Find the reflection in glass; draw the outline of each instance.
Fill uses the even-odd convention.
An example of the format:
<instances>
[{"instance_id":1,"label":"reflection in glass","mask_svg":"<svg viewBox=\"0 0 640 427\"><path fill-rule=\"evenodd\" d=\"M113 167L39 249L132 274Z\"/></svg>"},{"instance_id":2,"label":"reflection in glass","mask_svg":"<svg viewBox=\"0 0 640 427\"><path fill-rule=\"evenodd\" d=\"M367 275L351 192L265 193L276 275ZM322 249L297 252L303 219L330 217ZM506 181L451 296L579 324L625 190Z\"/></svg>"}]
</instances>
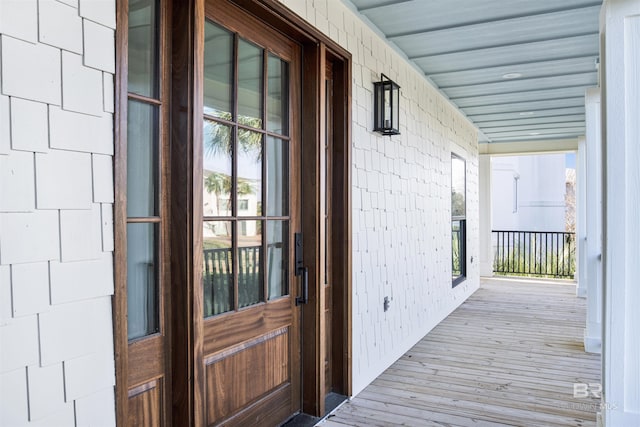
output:
<instances>
[{"instance_id":1,"label":"reflection in glass","mask_svg":"<svg viewBox=\"0 0 640 427\"><path fill-rule=\"evenodd\" d=\"M263 106L262 102L263 70L263 50L256 46L240 38L238 48L238 91L237 95L238 109L237 123L256 128L262 128L262 112Z\"/></svg>"},{"instance_id":2,"label":"reflection in glass","mask_svg":"<svg viewBox=\"0 0 640 427\"><path fill-rule=\"evenodd\" d=\"M128 32L128 91L152 98L158 97L158 32L158 15L157 0L129 0Z\"/></svg>"},{"instance_id":3,"label":"reflection in glass","mask_svg":"<svg viewBox=\"0 0 640 427\"><path fill-rule=\"evenodd\" d=\"M204 223L203 230L204 253L203 264L204 316L208 317L233 310L233 274L232 251L232 221L209 221Z\"/></svg>"},{"instance_id":4,"label":"reflection in glass","mask_svg":"<svg viewBox=\"0 0 640 427\"><path fill-rule=\"evenodd\" d=\"M393 107L391 112L392 116L392 125L393 129L395 129L399 130L399 118L397 112L399 112L399 107L398 109L399 101L399 95L400 91L396 89L391 91L392 95L392 103Z\"/></svg>"},{"instance_id":5,"label":"reflection in glass","mask_svg":"<svg viewBox=\"0 0 640 427\"><path fill-rule=\"evenodd\" d=\"M463 217L465 214L465 161L457 156L452 155L452 161L451 165L452 175L452 188L451 192L452 214L453 217Z\"/></svg>"},{"instance_id":6,"label":"reflection in glass","mask_svg":"<svg viewBox=\"0 0 640 427\"><path fill-rule=\"evenodd\" d=\"M267 142L266 146L267 156L267 215L272 216L284 216L288 215L288 190L289 180L288 173L289 169L288 146L288 142L272 137L267 137Z\"/></svg>"},{"instance_id":7,"label":"reflection in glass","mask_svg":"<svg viewBox=\"0 0 640 427\"><path fill-rule=\"evenodd\" d=\"M263 301L263 265L261 253L262 247L262 221L250 220L252 221L238 221L238 305L240 309Z\"/></svg>"},{"instance_id":8,"label":"reflection in glass","mask_svg":"<svg viewBox=\"0 0 640 427\"><path fill-rule=\"evenodd\" d=\"M158 134L157 130L158 114L158 107L131 100L128 103L127 146L127 217L145 217L156 216L158 212L157 204L158 198Z\"/></svg>"},{"instance_id":9,"label":"reflection in glass","mask_svg":"<svg viewBox=\"0 0 640 427\"><path fill-rule=\"evenodd\" d=\"M215 122L205 119L203 133L204 146L203 151L203 177L204 181L203 202L203 216L232 216L232 206L231 202L232 186L232 128Z\"/></svg>"},{"instance_id":10,"label":"reflection in glass","mask_svg":"<svg viewBox=\"0 0 640 427\"><path fill-rule=\"evenodd\" d=\"M204 113L216 117L222 118L228 120L232 120L232 96L233 64L233 34L213 23L205 20L204 77Z\"/></svg>"},{"instance_id":11,"label":"reflection in glass","mask_svg":"<svg viewBox=\"0 0 640 427\"><path fill-rule=\"evenodd\" d=\"M464 250L464 246L463 246L465 238L464 233L464 221L452 221L452 274L453 280L463 275L464 275L463 264L465 259Z\"/></svg>"},{"instance_id":12,"label":"reflection in glass","mask_svg":"<svg viewBox=\"0 0 640 427\"><path fill-rule=\"evenodd\" d=\"M269 299L273 299L281 296L288 295L288 260L289 246L288 221L281 221L267 221L267 261L268 285Z\"/></svg>"},{"instance_id":13,"label":"reflection in glass","mask_svg":"<svg viewBox=\"0 0 640 427\"><path fill-rule=\"evenodd\" d=\"M243 216L258 216L262 215L262 134L242 129L238 129L238 137L239 143L237 151L238 155L238 176L236 186L238 205L242 200L243 206L247 206L247 210L238 210L238 215Z\"/></svg>"},{"instance_id":14,"label":"reflection in glass","mask_svg":"<svg viewBox=\"0 0 640 427\"><path fill-rule=\"evenodd\" d=\"M269 53L268 60L268 82L267 105L267 130L288 136L288 63Z\"/></svg>"},{"instance_id":15,"label":"reflection in glass","mask_svg":"<svg viewBox=\"0 0 640 427\"><path fill-rule=\"evenodd\" d=\"M128 339L131 340L159 332L158 266L158 255L156 243L158 229L156 224L148 223L129 223L127 227L127 305Z\"/></svg>"}]
</instances>

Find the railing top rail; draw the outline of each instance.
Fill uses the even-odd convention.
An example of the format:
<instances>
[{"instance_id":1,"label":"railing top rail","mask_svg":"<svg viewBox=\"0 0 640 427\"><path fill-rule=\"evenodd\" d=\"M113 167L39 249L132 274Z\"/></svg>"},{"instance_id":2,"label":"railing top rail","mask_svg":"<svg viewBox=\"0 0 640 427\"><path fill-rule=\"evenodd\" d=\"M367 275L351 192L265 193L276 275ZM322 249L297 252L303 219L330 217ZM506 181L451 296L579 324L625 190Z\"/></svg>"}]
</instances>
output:
<instances>
[{"instance_id":1,"label":"railing top rail","mask_svg":"<svg viewBox=\"0 0 640 427\"><path fill-rule=\"evenodd\" d=\"M497 233L517 233L544 234L575 234L575 232L557 231L537 231L515 230L492 230L492 232Z\"/></svg>"}]
</instances>

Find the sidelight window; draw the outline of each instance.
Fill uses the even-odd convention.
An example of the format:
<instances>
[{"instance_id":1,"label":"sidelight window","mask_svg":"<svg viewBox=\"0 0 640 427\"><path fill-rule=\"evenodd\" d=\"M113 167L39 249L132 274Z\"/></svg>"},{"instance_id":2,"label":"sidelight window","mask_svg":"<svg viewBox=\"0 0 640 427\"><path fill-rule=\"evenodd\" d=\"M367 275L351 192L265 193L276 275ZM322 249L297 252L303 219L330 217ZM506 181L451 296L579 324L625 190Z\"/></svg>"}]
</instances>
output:
<instances>
[{"instance_id":1,"label":"sidelight window","mask_svg":"<svg viewBox=\"0 0 640 427\"><path fill-rule=\"evenodd\" d=\"M129 5L128 28L128 65L127 137L126 142L127 173L126 211L127 221L126 231L127 239L127 327L129 340L138 339L160 331L159 307L161 231L163 220L160 198L162 184L159 176L161 157L161 133L159 115L163 105L161 97L159 63L159 13L157 0L130 0Z\"/></svg>"}]
</instances>

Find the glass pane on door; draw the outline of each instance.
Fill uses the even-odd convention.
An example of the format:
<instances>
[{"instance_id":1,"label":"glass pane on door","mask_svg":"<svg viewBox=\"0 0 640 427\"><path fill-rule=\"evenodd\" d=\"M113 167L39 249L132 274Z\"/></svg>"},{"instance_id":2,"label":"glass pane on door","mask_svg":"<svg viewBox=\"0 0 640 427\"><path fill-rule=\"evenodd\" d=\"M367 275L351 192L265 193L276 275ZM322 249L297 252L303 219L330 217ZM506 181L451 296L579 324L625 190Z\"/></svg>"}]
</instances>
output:
<instances>
[{"instance_id":1,"label":"glass pane on door","mask_svg":"<svg viewBox=\"0 0 640 427\"><path fill-rule=\"evenodd\" d=\"M203 136L204 145L203 150L203 177L204 181L203 202L203 216L232 216L232 137L233 127L205 119L204 123Z\"/></svg>"},{"instance_id":2,"label":"glass pane on door","mask_svg":"<svg viewBox=\"0 0 640 427\"><path fill-rule=\"evenodd\" d=\"M267 266L269 299L273 299L281 296L288 295L289 291L288 281L289 241L288 221L275 220L267 222L267 258L266 260Z\"/></svg>"},{"instance_id":3,"label":"glass pane on door","mask_svg":"<svg viewBox=\"0 0 640 427\"><path fill-rule=\"evenodd\" d=\"M227 120L232 120L232 111L233 105L232 101L233 85L233 48L234 38L233 34L213 23L205 21L205 52L216 52L216 55L205 55L204 62L204 113L211 116L221 118Z\"/></svg>"},{"instance_id":4,"label":"glass pane on door","mask_svg":"<svg viewBox=\"0 0 640 427\"><path fill-rule=\"evenodd\" d=\"M252 221L238 221L238 304L239 308L246 307L264 301L263 290L262 232L262 221L250 220Z\"/></svg>"},{"instance_id":5,"label":"glass pane on door","mask_svg":"<svg viewBox=\"0 0 640 427\"><path fill-rule=\"evenodd\" d=\"M272 216L284 216L288 215L288 209L289 199L288 195L289 185L289 178L288 174L289 168L289 162L288 141L283 140L269 136L266 143L267 159L267 215Z\"/></svg>"},{"instance_id":6,"label":"glass pane on door","mask_svg":"<svg viewBox=\"0 0 640 427\"><path fill-rule=\"evenodd\" d=\"M237 93L238 111L238 123L255 128L262 128L263 106L262 108L263 90L263 49L260 48L240 38L238 48L238 89Z\"/></svg>"},{"instance_id":7,"label":"glass pane on door","mask_svg":"<svg viewBox=\"0 0 640 427\"><path fill-rule=\"evenodd\" d=\"M129 0L128 30L128 91L155 99L158 95L158 68L159 63L158 34L158 7L157 0Z\"/></svg>"},{"instance_id":8,"label":"glass pane on door","mask_svg":"<svg viewBox=\"0 0 640 427\"><path fill-rule=\"evenodd\" d=\"M156 106L129 100L128 104L127 139L127 217L151 217L158 215L158 131L157 127L158 119L158 107Z\"/></svg>"},{"instance_id":9,"label":"glass pane on door","mask_svg":"<svg viewBox=\"0 0 640 427\"><path fill-rule=\"evenodd\" d=\"M267 130L276 133L284 135L288 135L288 86L289 82L288 69L288 63L272 54L268 55L268 79L267 83L268 87L267 100Z\"/></svg>"},{"instance_id":10,"label":"glass pane on door","mask_svg":"<svg viewBox=\"0 0 640 427\"><path fill-rule=\"evenodd\" d=\"M250 131L243 129L238 129L238 138L239 142L237 150L238 154L238 168L236 185L238 208L237 216L262 216L262 210L262 134L257 132Z\"/></svg>"},{"instance_id":11,"label":"glass pane on door","mask_svg":"<svg viewBox=\"0 0 640 427\"><path fill-rule=\"evenodd\" d=\"M158 225L151 223L129 223L127 227L127 304L128 340L144 337L159 331L158 294L158 275L159 269L158 260L157 241Z\"/></svg>"},{"instance_id":12,"label":"glass pane on door","mask_svg":"<svg viewBox=\"0 0 640 427\"><path fill-rule=\"evenodd\" d=\"M232 235L233 223L229 221L206 221L203 228L204 260L203 276L204 298L204 311L206 317L230 311L234 308L233 266Z\"/></svg>"}]
</instances>

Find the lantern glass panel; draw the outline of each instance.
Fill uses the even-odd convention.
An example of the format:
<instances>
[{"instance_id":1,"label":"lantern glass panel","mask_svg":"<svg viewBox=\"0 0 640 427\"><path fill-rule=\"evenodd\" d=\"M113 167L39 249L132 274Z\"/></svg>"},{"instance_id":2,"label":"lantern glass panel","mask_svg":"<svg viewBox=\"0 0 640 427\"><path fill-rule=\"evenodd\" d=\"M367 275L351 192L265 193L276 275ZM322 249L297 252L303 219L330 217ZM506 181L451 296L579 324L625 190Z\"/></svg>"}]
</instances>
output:
<instances>
[{"instance_id":1,"label":"lantern glass panel","mask_svg":"<svg viewBox=\"0 0 640 427\"><path fill-rule=\"evenodd\" d=\"M391 99L392 88L390 83L385 82L384 86L383 99L383 120L382 127L386 130L391 129L392 107L391 103L392 97Z\"/></svg>"},{"instance_id":2,"label":"lantern glass panel","mask_svg":"<svg viewBox=\"0 0 640 427\"><path fill-rule=\"evenodd\" d=\"M394 85L392 93L393 94L392 103L393 107L392 116L392 126L393 130L398 131L399 129L399 87Z\"/></svg>"}]
</instances>

